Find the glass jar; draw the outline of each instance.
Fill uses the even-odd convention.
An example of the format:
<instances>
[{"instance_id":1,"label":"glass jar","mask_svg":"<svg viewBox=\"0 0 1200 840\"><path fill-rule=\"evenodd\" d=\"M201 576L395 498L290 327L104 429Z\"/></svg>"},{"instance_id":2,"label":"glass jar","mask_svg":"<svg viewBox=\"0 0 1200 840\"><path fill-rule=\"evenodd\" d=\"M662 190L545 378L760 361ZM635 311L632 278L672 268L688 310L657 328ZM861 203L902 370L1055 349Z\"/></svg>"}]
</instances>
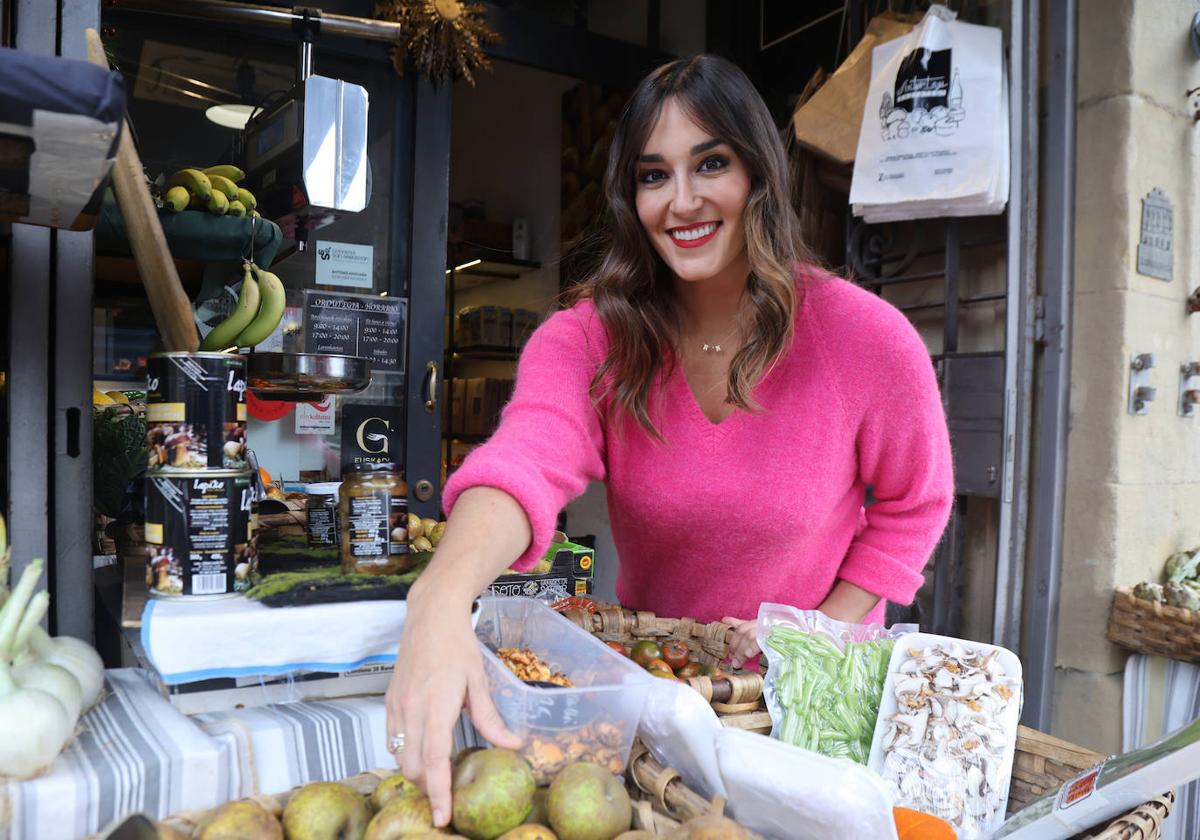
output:
<instances>
[{"instance_id":1,"label":"glass jar","mask_svg":"<svg viewBox=\"0 0 1200 840\"><path fill-rule=\"evenodd\" d=\"M327 550L335 551L340 542L340 518L338 512L340 482L321 482L306 485L307 542L308 548L320 551Z\"/></svg>"},{"instance_id":2,"label":"glass jar","mask_svg":"<svg viewBox=\"0 0 1200 840\"><path fill-rule=\"evenodd\" d=\"M407 530L407 486L400 469L395 463L356 463L344 472L340 489L341 561L342 570L347 573L392 574L403 572L410 565L409 544Z\"/></svg>"}]
</instances>

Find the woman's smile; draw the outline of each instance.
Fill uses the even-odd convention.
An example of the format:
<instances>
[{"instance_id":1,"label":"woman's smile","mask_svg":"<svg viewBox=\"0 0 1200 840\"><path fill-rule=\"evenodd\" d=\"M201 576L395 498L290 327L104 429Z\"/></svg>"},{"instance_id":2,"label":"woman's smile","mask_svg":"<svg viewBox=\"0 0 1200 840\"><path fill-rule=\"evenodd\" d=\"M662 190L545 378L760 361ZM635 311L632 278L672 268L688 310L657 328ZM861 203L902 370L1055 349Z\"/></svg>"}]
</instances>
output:
<instances>
[{"instance_id":1,"label":"woman's smile","mask_svg":"<svg viewBox=\"0 0 1200 840\"><path fill-rule=\"evenodd\" d=\"M709 221L692 225L673 227L666 231L676 246L684 248L696 248L706 244L714 238L721 223L720 221Z\"/></svg>"}]
</instances>

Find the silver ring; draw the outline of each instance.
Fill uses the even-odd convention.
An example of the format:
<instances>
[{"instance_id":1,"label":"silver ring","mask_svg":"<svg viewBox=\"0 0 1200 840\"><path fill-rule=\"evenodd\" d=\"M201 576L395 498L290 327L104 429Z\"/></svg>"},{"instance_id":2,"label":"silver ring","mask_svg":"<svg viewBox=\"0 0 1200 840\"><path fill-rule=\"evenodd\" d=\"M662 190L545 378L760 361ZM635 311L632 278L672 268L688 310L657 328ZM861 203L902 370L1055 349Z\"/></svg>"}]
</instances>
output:
<instances>
[{"instance_id":1,"label":"silver ring","mask_svg":"<svg viewBox=\"0 0 1200 840\"><path fill-rule=\"evenodd\" d=\"M387 750L391 753L395 754L403 751L405 744L405 735L402 733L397 733L389 738L387 745Z\"/></svg>"}]
</instances>

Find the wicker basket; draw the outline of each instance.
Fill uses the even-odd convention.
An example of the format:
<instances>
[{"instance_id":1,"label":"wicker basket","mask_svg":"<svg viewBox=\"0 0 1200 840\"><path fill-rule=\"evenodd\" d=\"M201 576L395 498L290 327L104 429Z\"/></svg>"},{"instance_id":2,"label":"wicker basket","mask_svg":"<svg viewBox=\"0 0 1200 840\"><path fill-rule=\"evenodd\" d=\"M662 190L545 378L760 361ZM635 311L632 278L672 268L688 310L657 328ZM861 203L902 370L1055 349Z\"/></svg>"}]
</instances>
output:
<instances>
[{"instance_id":1,"label":"wicker basket","mask_svg":"<svg viewBox=\"0 0 1200 840\"><path fill-rule=\"evenodd\" d=\"M635 611L612 605L601 605L593 612L581 609L567 609L563 614L576 624L604 641L615 641L628 646L645 639L660 643L672 639L684 641L695 658L702 664L719 665L728 655L729 641L734 631L731 626L721 622L702 623L690 618L673 619L660 617L651 612ZM727 679L713 680L707 677L690 678L687 682L706 698L724 725L764 733L771 731L771 720L763 699L763 678L761 674L733 669Z\"/></svg>"},{"instance_id":2,"label":"wicker basket","mask_svg":"<svg viewBox=\"0 0 1200 840\"><path fill-rule=\"evenodd\" d=\"M1136 598L1129 587L1122 587L1115 590L1106 637L1109 641L1137 652L1161 656L1188 662L1200 662L1200 612L1171 606Z\"/></svg>"},{"instance_id":3,"label":"wicker basket","mask_svg":"<svg viewBox=\"0 0 1200 840\"><path fill-rule=\"evenodd\" d=\"M1011 815L1042 795L1056 790L1064 783L1103 759L1101 755L1036 730L1019 727L1007 812ZM1106 826L1094 828L1077 836L1089 840L1155 840L1161 836L1161 825L1169 813L1174 800L1174 792L1169 792L1115 819Z\"/></svg>"}]
</instances>

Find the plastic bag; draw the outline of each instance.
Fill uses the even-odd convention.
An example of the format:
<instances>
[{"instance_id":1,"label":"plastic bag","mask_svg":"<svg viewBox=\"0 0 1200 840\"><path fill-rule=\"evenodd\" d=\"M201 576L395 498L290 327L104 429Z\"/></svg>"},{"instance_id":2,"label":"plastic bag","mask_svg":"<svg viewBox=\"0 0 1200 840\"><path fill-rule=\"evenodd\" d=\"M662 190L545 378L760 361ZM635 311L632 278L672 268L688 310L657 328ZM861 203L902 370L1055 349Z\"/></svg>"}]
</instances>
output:
<instances>
[{"instance_id":1,"label":"plastic bag","mask_svg":"<svg viewBox=\"0 0 1200 840\"><path fill-rule=\"evenodd\" d=\"M757 642L769 661L764 694L773 723L772 738L834 758L847 758L866 766L894 639L917 629L915 625L897 625L889 630L878 624L858 625L833 620L816 610L802 610L786 605L764 603L759 608Z\"/></svg>"},{"instance_id":2,"label":"plastic bag","mask_svg":"<svg viewBox=\"0 0 1200 840\"><path fill-rule=\"evenodd\" d=\"M1001 29L958 22L946 6L934 4L913 32L873 49L871 77L857 149L850 195L854 213L870 223L921 218L994 214L1004 211L1009 189L1009 136L1007 94Z\"/></svg>"}]
</instances>

